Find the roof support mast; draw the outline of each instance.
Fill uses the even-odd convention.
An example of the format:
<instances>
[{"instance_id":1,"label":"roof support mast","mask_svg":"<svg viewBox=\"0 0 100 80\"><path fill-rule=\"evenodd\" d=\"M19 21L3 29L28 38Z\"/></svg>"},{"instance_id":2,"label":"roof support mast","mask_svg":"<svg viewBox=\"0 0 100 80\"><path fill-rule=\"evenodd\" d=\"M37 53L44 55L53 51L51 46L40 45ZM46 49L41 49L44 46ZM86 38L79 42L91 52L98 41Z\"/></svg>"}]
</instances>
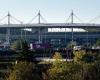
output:
<instances>
[{"instance_id":1,"label":"roof support mast","mask_svg":"<svg viewBox=\"0 0 100 80\"><path fill-rule=\"evenodd\" d=\"M8 26L10 23L10 14L9 11L7 17L8 15Z\"/></svg>"},{"instance_id":2,"label":"roof support mast","mask_svg":"<svg viewBox=\"0 0 100 80\"><path fill-rule=\"evenodd\" d=\"M40 18L41 16L40 11L39 9L38 16L38 22L40 25Z\"/></svg>"},{"instance_id":3,"label":"roof support mast","mask_svg":"<svg viewBox=\"0 0 100 80\"><path fill-rule=\"evenodd\" d=\"M38 35L39 33L38 38L38 42L41 43L41 35L40 28L39 26L39 30ZM40 11L39 9L38 16L38 24L40 24L40 18L41 16Z\"/></svg>"},{"instance_id":4,"label":"roof support mast","mask_svg":"<svg viewBox=\"0 0 100 80\"><path fill-rule=\"evenodd\" d=\"M71 24L73 24L73 16L74 14L72 9L71 16ZM74 40L73 37L73 27L72 29L72 45Z\"/></svg>"},{"instance_id":5,"label":"roof support mast","mask_svg":"<svg viewBox=\"0 0 100 80\"><path fill-rule=\"evenodd\" d=\"M8 46L9 48L10 44L10 28L7 28L6 41L6 46ZM8 27L10 24L10 18L11 16L9 12L8 13L7 17L8 15Z\"/></svg>"}]
</instances>

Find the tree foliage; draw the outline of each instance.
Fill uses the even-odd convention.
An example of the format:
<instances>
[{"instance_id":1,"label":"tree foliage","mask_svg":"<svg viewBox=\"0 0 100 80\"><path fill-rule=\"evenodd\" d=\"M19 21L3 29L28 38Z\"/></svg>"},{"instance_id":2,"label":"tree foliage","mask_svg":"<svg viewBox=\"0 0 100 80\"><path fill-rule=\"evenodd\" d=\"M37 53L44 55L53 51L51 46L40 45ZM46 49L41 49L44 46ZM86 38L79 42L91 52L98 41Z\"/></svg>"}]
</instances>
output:
<instances>
[{"instance_id":1,"label":"tree foliage","mask_svg":"<svg viewBox=\"0 0 100 80\"><path fill-rule=\"evenodd\" d=\"M70 41L67 46L67 47L72 48L77 44L75 41Z\"/></svg>"},{"instance_id":2,"label":"tree foliage","mask_svg":"<svg viewBox=\"0 0 100 80\"><path fill-rule=\"evenodd\" d=\"M62 62L63 63L57 64L59 65L55 64L57 65L52 65L50 69L48 70L49 78L51 80L82 80L82 78L80 74L82 74L81 71L81 66L79 64L75 64Z\"/></svg>"},{"instance_id":3,"label":"tree foliage","mask_svg":"<svg viewBox=\"0 0 100 80\"><path fill-rule=\"evenodd\" d=\"M98 55L91 52L87 52L87 54L84 50L81 50L74 52L74 61L72 62L68 62L54 61L52 65L48 70L48 72L47 70L48 74L49 80L99 80L100 78L100 59L94 60L94 57L98 57L96 56Z\"/></svg>"},{"instance_id":4,"label":"tree foliage","mask_svg":"<svg viewBox=\"0 0 100 80\"><path fill-rule=\"evenodd\" d=\"M14 51L21 49L22 47L22 41L23 40L19 39L17 40L13 43L12 43L10 48L13 50L16 50Z\"/></svg>"},{"instance_id":5,"label":"tree foliage","mask_svg":"<svg viewBox=\"0 0 100 80\"><path fill-rule=\"evenodd\" d=\"M35 67L34 63L28 62L19 62L18 64L14 65L12 69L8 75L7 76L6 80L41 80L40 76L35 72Z\"/></svg>"},{"instance_id":6,"label":"tree foliage","mask_svg":"<svg viewBox=\"0 0 100 80\"><path fill-rule=\"evenodd\" d=\"M17 50L29 50L29 47L26 41L27 40L20 39L16 40L13 44L12 42L11 49L16 51Z\"/></svg>"},{"instance_id":7,"label":"tree foliage","mask_svg":"<svg viewBox=\"0 0 100 80\"><path fill-rule=\"evenodd\" d=\"M74 53L74 62L78 62L77 63L82 61L83 60L83 56L85 56L86 52L84 50L80 50L78 51L74 51L73 55Z\"/></svg>"},{"instance_id":8,"label":"tree foliage","mask_svg":"<svg viewBox=\"0 0 100 80\"><path fill-rule=\"evenodd\" d=\"M87 63L92 62L96 60L97 54L95 53L90 52L92 51L87 52L84 50L80 50L78 51L74 51L74 62L80 63L83 62Z\"/></svg>"},{"instance_id":9,"label":"tree foliage","mask_svg":"<svg viewBox=\"0 0 100 80\"><path fill-rule=\"evenodd\" d=\"M57 52L55 52L53 56L53 59L63 59L61 55L61 53Z\"/></svg>"},{"instance_id":10,"label":"tree foliage","mask_svg":"<svg viewBox=\"0 0 100 80\"><path fill-rule=\"evenodd\" d=\"M34 55L34 51L32 51L30 50L28 45L26 41L22 39L19 39L21 40L18 40L12 45L13 49L17 50L15 49L17 49L21 50L18 52L19 57L18 60L24 60L31 61L33 59ZM18 46L16 45L20 45L20 47ZM14 46L16 47L13 47ZM20 48L17 48L18 47Z\"/></svg>"},{"instance_id":11,"label":"tree foliage","mask_svg":"<svg viewBox=\"0 0 100 80\"><path fill-rule=\"evenodd\" d=\"M99 52L98 54L94 52L93 54L91 51L87 52L84 50L80 50L76 51L73 51L74 56L73 61L74 62L65 62L60 60L64 58L62 57L61 53L57 52L56 51L52 58L55 59L52 64L51 62L49 68L49 70L48 68L46 74L44 70L43 74L44 78L46 78L48 80L100 80L100 56ZM35 65L33 63L29 62L21 62L17 64L13 67L13 70L11 70L7 78L7 80L41 80L41 78L34 69L35 69ZM21 58L31 58L33 54L34 53L30 51L28 45L26 41L23 41L21 46L22 50L19 54L20 54ZM40 71L41 69L43 67L40 67ZM39 70L38 67L37 70ZM41 70L40 72L42 73Z\"/></svg>"},{"instance_id":12,"label":"tree foliage","mask_svg":"<svg viewBox=\"0 0 100 80\"><path fill-rule=\"evenodd\" d=\"M97 46L100 46L100 39L98 39L96 43Z\"/></svg>"}]
</instances>

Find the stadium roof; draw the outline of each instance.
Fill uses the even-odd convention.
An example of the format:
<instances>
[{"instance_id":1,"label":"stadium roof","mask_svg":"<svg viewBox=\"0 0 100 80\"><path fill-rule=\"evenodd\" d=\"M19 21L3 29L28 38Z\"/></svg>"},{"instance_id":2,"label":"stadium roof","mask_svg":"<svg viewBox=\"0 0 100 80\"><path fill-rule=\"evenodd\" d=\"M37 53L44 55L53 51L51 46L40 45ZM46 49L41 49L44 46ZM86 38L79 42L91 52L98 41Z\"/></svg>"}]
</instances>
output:
<instances>
[{"instance_id":1,"label":"stadium roof","mask_svg":"<svg viewBox=\"0 0 100 80\"><path fill-rule=\"evenodd\" d=\"M38 24L34 23L36 24L11 24L7 25L9 24L4 24L0 25L0 28L9 28L7 27L14 28L39 28L37 27L46 28L44 27L51 28L100 28L100 24L96 24L84 23L42 23Z\"/></svg>"}]
</instances>

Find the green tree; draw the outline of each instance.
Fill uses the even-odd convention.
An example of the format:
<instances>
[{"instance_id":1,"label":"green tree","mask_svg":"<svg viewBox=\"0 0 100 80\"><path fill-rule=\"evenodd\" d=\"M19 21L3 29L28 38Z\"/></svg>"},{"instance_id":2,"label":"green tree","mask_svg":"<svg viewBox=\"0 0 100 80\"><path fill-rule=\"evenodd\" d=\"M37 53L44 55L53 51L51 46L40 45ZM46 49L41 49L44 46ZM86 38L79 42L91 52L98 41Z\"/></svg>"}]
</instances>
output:
<instances>
[{"instance_id":1,"label":"green tree","mask_svg":"<svg viewBox=\"0 0 100 80\"><path fill-rule=\"evenodd\" d=\"M49 77L49 80L82 80L82 76L81 78L82 75L80 75L82 71L81 72L82 68L81 70L82 66L80 64L69 62L71 63L62 61L60 60L63 59L60 53L59 52L55 52L54 57L53 55L53 59L57 59L52 63L52 65L48 70L47 72Z\"/></svg>"},{"instance_id":2,"label":"green tree","mask_svg":"<svg viewBox=\"0 0 100 80\"><path fill-rule=\"evenodd\" d=\"M14 65L12 69L9 73L6 78L6 80L41 80L41 78L35 70L35 67L34 63L30 62L21 62L23 61L19 62L19 63Z\"/></svg>"},{"instance_id":3,"label":"green tree","mask_svg":"<svg viewBox=\"0 0 100 80\"><path fill-rule=\"evenodd\" d=\"M82 75L83 80L100 80L100 61L96 61L98 62L89 63L85 63L83 64Z\"/></svg>"},{"instance_id":4,"label":"green tree","mask_svg":"<svg viewBox=\"0 0 100 80\"><path fill-rule=\"evenodd\" d=\"M25 51L29 50L29 47L26 41L27 40L19 39L17 40L13 43L12 42L11 49L14 50L25 50L23 51L27 50Z\"/></svg>"},{"instance_id":5,"label":"green tree","mask_svg":"<svg viewBox=\"0 0 100 80\"><path fill-rule=\"evenodd\" d=\"M24 40L21 42L22 46L21 44L22 47L20 53L19 51L19 56L20 56L19 60L23 60L32 61L34 56L34 54L35 52L30 50L28 45L26 41Z\"/></svg>"},{"instance_id":6,"label":"green tree","mask_svg":"<svg viewBox=\"0 0 100 80\"><path fill-rule=\"evenodd\" d=\"M83 59L83 55L84 57L86 53L84 50L78 50L80 51L75 51L73 52L74 56L74 62L80 63Z\"/></svg>"},{"instance_id":7,"label":"green tree","mask_svg":"<svg viewBox=\"0 0 100 80\"><path fill-rule=\"evenodd\" d=\"M75 51L74 54L75 55L74 60L73 62L62 62L59 60L58 53L55 54L58 56L53 58L58 58L58 61L54 61L52 65L48 70L47 73L48 71L49 80L99 80L100 78L100 59L99 59L96 61L92 61L94 56L95 57L98 55L96 54L91 52L87 52L87 53L83 50L78 50L80 51Z\"/></svg>"},{"instance_id":8,"label":"green tree","mask_svg":"<svg viewBox=\"0 0 100 80\"><path fill-rule=\"evenodd\" d=\"M10 49L11 47L11 49L17 51L15 50L20 50L22 47L22 39L20 39L16 40L13 44L12 42Z\"/></svg>"},{"instance_id":9,"label":"green tree","mask_svg":"<svg viewBox=\"0 0 100 80\"><path fill-rule=\"evenodd\" d=\"M63 59L61 55L61 53L57 52L56 51L52 58L55 59Z\"/></svg>"},{"instance_id":10,"label":"green tree","mask_svg":"<svg viewBox=\"0 0 100 80\"><path fill-rule=\"evenodd\" d=\"M83 80L82 75L82 66L80 64L74 63L69 63L63 62L61 63L57 65L58 64L54 65L54 63L48 71L49 77L50 80Z\"/></svg>"},{"instance_id":11,"label":"green tree","mask_svg":"<svg viewBox=\"0 0 100 80\"><path fill-rule=\"evenodd\" d=\"M67 47L72 48L77 44L75 43L77 42L73 41L74 42L70 41L67 46Z\"/></svg>"},{"instance_id":12,"label":"green tree","mask_svg":"<svg viewBox=\"0 0 100 80\"><path fill-rule=\"evenodd\" d=\"M96 59L97 54L95 53L90 52L92 51L86 52L84 50L80 50L78 51L74 51L74 62L80 63L83 62L87 63L92 62L94 62Z\"/></svg>"},{"instance_id":13,"label":"green tree","mask_svg":"<svg viewBox=\"0 0 100 80\"><path fill-rule=\"evenodd\" d=\"M32 61L34 56L34 54L35 52L30 50L28 45L26 41L22 39L18 39L20 40L16 40L11 46L11 49L15 50L15 51L17 51L17 52L19 57L17 60L23 60ZM18 51L17 50L20 50L21 51Z\"/></svg>"},{"instance_id":14,"label":"green tree","mask_svg":"<svg viewBox=\"0 0 100 80\"><path fill-rule=\"evenodd\" d=\"M98 39L96 43L97 46L100 46L100 39Z\"/></svg>"}]
</instances>

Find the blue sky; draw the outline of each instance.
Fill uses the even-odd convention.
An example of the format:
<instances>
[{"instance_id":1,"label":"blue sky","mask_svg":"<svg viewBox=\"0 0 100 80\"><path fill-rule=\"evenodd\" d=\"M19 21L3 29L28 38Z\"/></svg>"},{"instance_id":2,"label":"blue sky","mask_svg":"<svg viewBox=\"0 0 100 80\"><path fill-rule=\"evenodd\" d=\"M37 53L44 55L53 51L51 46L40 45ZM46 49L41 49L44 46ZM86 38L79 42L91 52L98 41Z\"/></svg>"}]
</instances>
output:
<instances>
[{"instance_id":1,"label":"blue sky","mask_svg":"<svg viewBox=\"0 0 100 80\"><path fill-rule=\"evenodd\" d=\"M7 14L8 12L9 11L12 15L13 16L24 22L28 22L29 21L37 14L40 9L41 11L42 16L46 19L48 23L58 23L56 22L61 23L66 22L66 20L70 14L70 13L73 8L74 13L84 22L88 22L92 19L95 18L95 17L100 15L100 0L0 0L0 18L1 18ZM100 19L96 20L98 21L94 21L99 23ZM77 19L75 18L74 19L77 23ZM32 22L37 22L37 19L34 21Z\"/></svg>"}]
</instances>

